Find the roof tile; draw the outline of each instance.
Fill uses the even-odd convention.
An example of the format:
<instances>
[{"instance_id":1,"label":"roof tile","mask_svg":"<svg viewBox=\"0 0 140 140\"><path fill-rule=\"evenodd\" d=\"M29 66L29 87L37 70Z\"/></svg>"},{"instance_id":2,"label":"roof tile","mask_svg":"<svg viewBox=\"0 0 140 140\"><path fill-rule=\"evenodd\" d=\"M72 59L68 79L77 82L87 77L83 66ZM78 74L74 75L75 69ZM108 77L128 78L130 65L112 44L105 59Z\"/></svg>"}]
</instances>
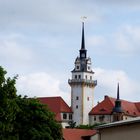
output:
<instances>
[{"instance_id":1,"label":"roof tile","mask_svg":"<svg viewBox=\"0 0 140 140\"><path fill-rule=\"evenodd\" d=\"M61 97L38 97L40 98L36 98L43 104L46 104L51 111L55 113L55 117L57 121L61 121L61 117L60 113L64 113L62 112L68 113L72 113L72 110L71 109Z\"/></svg>"},{"instance_id":2,"label":"roof tile","mask_svg":"<svg viewBox=\"0 0 140 140\"><path fill-rule=\"evenodd\" d=\"M63 136L64 140L83 140L82 137L88 136L92 136L96 134L96 130L92 130L82 129L65 129L61 130L63 131Z\"/></svg>"},{"instance_id":3,"label":"roof tile","mask_svg":"<svg viewBox=\"0 0 140 140\"><path fill-rule=\"evenodd\" d=\"M110 115L112 114L112 111L115 105L115 102L116 98L112 98L112 97L105 96L105 98L102 102L98 104L90 111L89 115L102 115L106 114L107 116L107 114ZM124 111L124 112L126 115L135 116L140 116L140 102L136 103L127 101L125 100L121 100L122 102L122 107Z\"/></svg>"}]
</instances>

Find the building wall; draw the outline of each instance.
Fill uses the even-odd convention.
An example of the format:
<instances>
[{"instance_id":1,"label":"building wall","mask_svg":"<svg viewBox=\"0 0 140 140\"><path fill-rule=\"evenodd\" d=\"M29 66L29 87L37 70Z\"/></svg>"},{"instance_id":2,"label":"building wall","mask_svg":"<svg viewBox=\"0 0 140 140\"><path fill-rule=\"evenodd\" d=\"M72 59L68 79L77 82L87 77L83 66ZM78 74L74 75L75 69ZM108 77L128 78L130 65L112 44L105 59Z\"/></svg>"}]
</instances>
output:
<instances>
[{"instance_id":1,"label":"building wall","mask_svg":"<svg viewBox=\"0 0 140 140\"><path fill-rule=\"evenodd\" d=\"M140 140L140 123L134 123L136 124L132 124L119 126L107 128L105 128L99 131L99 139L97 140Z\"/></svg>"},{"instance_id":2,"label":"building wall","mask_svg":"<svg viewBox=\"0 0 140 140\"><path fill-rule=\"evenodd\" d=\"M82 123L82 104L83 106L82 99L82 95L81 97L82 93L82 89L81 85L72 85L71 92L72 92L71 95L71 102L73 114L73 119L75 123L76 121L76 125L78 125Z\"/></svg>"},{"instance_id":3,"label":"building wall","mask_svg":"<svg viewBox=\"0 0 140 140\"><path fill-rule=\"evenodd\" d=\"M72 113L61 113L61 123L63 128L65 128L69 126L69 122L72 121Z\"/></svg>"},{"instance_id":4,"label":"building wall","mask_svg":"<svg viewBox=\"0 0 140 140\"><path fill-rule=\"evenodd\" d=\"M113 116L111 115L89 115L89 121L90 125L92 125L96 123L109 123L113 121Z\"/></svg>"},{"instance_id":5,"label":"building wall","mask_svg":"<svg viewBox=\"0 0 140 140\"><path fill-rule=\"evenodd\" d=\"M100 135L96 134L92 136L91 136L90 140L99 140L99 136Z\"/></svg>"},{"instance_id":6,"label":"building wall","mask_svg":"<svg viewBox=\"0 0 140 140\"><path fill-rule=\"evenodd\" d=\"M83 88L83 124L86 124L84 125L89 124L89 117L88 113L90 112L93 107L94 95L94 87L90 87L87 85L86 84Z\"/></svg>"},{"instance_id":7,"label":"building wall","mask_svg":"<svg viewBox=\"0 0 140 140\"><path fill-rule=\"evenodd\" d=\"M108 123L113 122L113 115L89 115L89 124L92 125L96 123ZM124 115L123 118L123 120L130 120L134 118L135 117ZM103 120L101 119L103 116ZM101 117L101 118L100 119L100 117Z\"/></svg>"},{"instance_id":8,"label":"building wall","mask_svg":"<svg viewBox=\"0 0 140 140\"><path fill-rule=\"evenodd\" d=\"M61 122L62 128L65 128L69 126L68 122Z\"/></svg>"}]
</instances>

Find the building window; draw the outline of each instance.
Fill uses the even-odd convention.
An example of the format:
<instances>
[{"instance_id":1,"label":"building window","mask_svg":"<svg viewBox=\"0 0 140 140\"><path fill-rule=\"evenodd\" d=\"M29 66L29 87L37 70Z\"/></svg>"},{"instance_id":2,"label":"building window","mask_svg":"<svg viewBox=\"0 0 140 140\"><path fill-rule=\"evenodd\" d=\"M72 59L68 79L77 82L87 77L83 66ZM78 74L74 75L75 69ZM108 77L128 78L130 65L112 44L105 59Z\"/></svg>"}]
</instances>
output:
<instances>
[{"instance_id":1,"label":"building window","mask_svg":"<svg viewBox=\"0 0 140 140\"><path fill-rule=\"evenodd\" d=\"M63 119L67 119L67 114L65 112L63 115Z\"/></svg>"},{"instance_id":2,"label":"building window","mask_svg":"<svg viewBox=\"0 0 140 140\"><path fill-rule=\"evenodd\" d=\"M78 109L78 105L76 105L76 109Z\"/></svg>"},{"instance_id":3,"label":"building window","mask_svg":"<svg viewBox=\"0 0 140 140\"><path fill-rule=\"evenodd\" d=\"M90 76L90 80L92 80L92 76Z\"/></svg>"},{"instance_id":4,"label":"building window","mask_svg":"<svg viewBox=\"0 0 140 140\"><path fill-rule=\"evenodd\" d=\"M78 75L78 78L81 79L81 75Z\"/></svg>"},{"instance_id":5,"label":"building window","mask_svg":"<svg viewBox=\"0 0 140 140\"><path fill-rule=\"evenodd\" d=\"M76 96L76 100L79 100L79 98L80 97Z\"/></svg>"},{"instance_id":6,"label":"building window","mask_svg":"<svg viewBox=\"0 0 140 140\"><path fill-rule=\"evenodd\" d=\"M89 101L89 97L87 97L87 101Z\"/></svg>"},{"instance_id":7,"label":"building window","mask_svg":"<svg viewBox=\"0 0 140 140\"><path fill-rule=\"evenodd\" d=\"M69 120L72 120L72 114L69 114Z\"/></svg>"},{"instance_id":8,"label":"building window","mask_svg":"<svg viewBox=\"0 0 140 140\"><path fill-rule=\"evenodd\" d=\"M85 77L87 80L87 75Z\"/></svg>"},{"instance_id":9,"label":"building window","mask_svg":"<svg viewBox=\"0 0 140 140\"><path fill-rule=\"evenodd\" d=\"M99 116L100 123L101 122L103 122L105 117L106 116L103 115Z\"/></svg>"},{"instance_id":10,"label":"building window","mask_svg":"<svg viewBox=\"0 0 140 140\"><path fill-rule=\"evenodd\" d=\"M96 116L94 116L94 121L96 121Z\"/></svg>"},{"instance_id":11,"label":"building window","mask_svg":"<svg viewBox=\"0 0 140 140\"><path fill-rule=\"evenodd\" d=\"M88 70L90 70L90 66L88 66Z\"/></svg>"},{"instance_id":12,"label":"building window","mask_svg":"<svg viewBox=\"0 0 140 140\"><path fill-rule=\"evenodd\" d=\"M75 75L75 79L77 79L77 75Z\"/></svg>"}]
</instances>

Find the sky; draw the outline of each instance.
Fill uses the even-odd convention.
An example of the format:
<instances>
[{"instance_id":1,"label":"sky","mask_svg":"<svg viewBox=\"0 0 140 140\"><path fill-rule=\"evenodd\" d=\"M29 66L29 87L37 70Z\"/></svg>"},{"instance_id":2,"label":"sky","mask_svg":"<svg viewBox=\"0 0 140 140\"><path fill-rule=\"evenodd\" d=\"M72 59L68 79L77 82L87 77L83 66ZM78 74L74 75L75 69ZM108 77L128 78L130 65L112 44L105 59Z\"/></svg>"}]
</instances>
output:
<instances>
[{"instance_id":1,"label":"sky","mask_svg":"<svg viewBox=\"0 0 140 140\"><path fill-rule=\"evenodd\" d=\"M92 68L95 73L94 78L98 83L94 92L95 104L99 101L103 100L105 94L106 95L116 98L117 83L120 82L120 98L131 101L140 101L140 73L139 75L140 67L140 0L119 0L115 1L109 0L44 0L0 0L0 64L7 72L7 76L14 77L17 73L19 76L16 85L18 94L25 95L29 97L38 97L61 96L70 106L71 98L71 90L67 80L71 78L71 70L73 70L75 58L79 55L79 51L81 44L81 17L86 15L87 19L85 22L85 42L88 55L92 60Z\"/></svg>"}]
</instances>

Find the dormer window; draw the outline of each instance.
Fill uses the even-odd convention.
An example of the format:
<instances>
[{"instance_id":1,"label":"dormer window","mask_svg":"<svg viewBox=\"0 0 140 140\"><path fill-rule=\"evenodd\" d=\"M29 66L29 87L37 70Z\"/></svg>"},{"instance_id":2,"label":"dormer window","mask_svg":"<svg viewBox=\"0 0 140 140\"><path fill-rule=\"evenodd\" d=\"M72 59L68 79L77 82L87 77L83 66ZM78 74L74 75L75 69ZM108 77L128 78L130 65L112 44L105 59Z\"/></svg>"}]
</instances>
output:
<instances>
[{"instance_id":1,"label":"dormer window","mask_svg":"<svg viewBox=\"0 0 140 140\"><path fill-rule=\"evenodd\" d=\"M63 115L63 119L67 119L67 114L65 112Z\"/></svg>"},{"instance_id":2,"label":"dormer window","mask_svg":"<svg viewBox=\"0 0 140 140\"><path fill-rule=\"evenodd\" d=\"M88 70L90 70L90 66L88 66Z\"/></svg>"},{"instance_id":3,"label":"dormer window","mask_svg":"<svg viewBox=\"0 0 140 140\"><path fill-rule=\"evenodd\" d=\"M72 120L72 114L69 114L69 120Z\"/></svg>"}]
</instances>

